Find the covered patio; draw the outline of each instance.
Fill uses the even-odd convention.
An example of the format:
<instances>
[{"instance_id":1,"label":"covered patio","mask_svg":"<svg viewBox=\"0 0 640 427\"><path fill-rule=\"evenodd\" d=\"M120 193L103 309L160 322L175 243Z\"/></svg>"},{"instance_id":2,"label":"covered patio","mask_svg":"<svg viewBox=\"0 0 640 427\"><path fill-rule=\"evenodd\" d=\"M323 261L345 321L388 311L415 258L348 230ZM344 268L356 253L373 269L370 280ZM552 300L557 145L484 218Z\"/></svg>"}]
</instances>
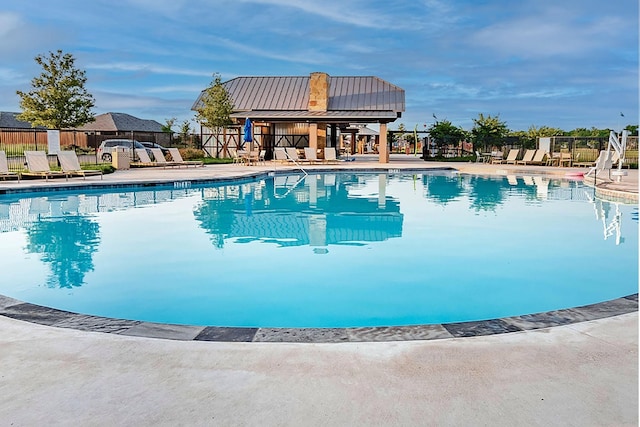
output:
<instances>
[{"instance_id":1,"label":"covered patio","mask_svg":"<svg viewBox=\"0 0 640 427\"><path fill-rule=\"evenodd\" d=\"M307 77L239 77L223 83L234 105L234 111L230 117L238 124L236 128L227 129L217 137L204 127L201 131L203 144L210 156L225 157L231 149L243 147L242 125L248 117L253 123L253 138L267 153L267 158L271 158L274 147L314 148L321 153L324 147L337 147L340 133L352 133L353 124L374 124L379 126L378 158L380 163L389 163L389 154L387 136L387 125L400 117L405 108L405 93L403 89L377 77L367 76L333 77L321 72L316 72ZM203 90L191 109L198 110L203 104Z\"/></svg>"}]
</instances>

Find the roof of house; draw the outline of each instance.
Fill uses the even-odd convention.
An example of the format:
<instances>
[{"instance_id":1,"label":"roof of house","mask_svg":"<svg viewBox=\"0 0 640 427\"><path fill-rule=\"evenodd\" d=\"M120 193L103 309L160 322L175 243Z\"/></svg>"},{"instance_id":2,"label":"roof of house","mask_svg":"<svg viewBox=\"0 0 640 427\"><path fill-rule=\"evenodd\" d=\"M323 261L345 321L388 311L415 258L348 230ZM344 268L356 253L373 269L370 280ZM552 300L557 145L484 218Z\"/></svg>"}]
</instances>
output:
<instances>
[{"instance_id":1,"label":"roof of house","mask_svg":"<svg viewBox=\"0 0 640 427\"><path fill-rule=\"evenodd\" d=\"M21 121L16 118L19 113L13 112L0 112L0 128L8 128L29 129L33 127L29 122ZM38 126L37 129L44 129L46 128Z\"/></svg>"},{"instance_id":2,"label":"roof of house","mask_svg":"<svg viewBox=\"0 0 640 427\"><path fill-rule=\"evenodd\" d=\"M327 111L308 111L310 76L286 77L282 76L238 77L228 81L223 84L234 104L234 112L230 117L290 121L295 119L302 120L326 119L333 121L350 121L356 120L374 122L378 120L393 121L405 110L405 93L403 89L379 78L371 76L329 76L329 95ZM202 105L203 90L191 109L196 110Z\"/></svg>"},{"instance_id":3,"label":"roof of house","mask_svg":"<svg viewBox=\"0 0 640 427\"><path fill-rule=\"evenodd\" d=\"M86 131L90 130L99 131L125 131L148 132L162 132L162 125L154 120L141 119L125 113L120 113L111 112L102 114L96 116L94 121L78 128L80 130Z\"/></svg>"}]
</instances>

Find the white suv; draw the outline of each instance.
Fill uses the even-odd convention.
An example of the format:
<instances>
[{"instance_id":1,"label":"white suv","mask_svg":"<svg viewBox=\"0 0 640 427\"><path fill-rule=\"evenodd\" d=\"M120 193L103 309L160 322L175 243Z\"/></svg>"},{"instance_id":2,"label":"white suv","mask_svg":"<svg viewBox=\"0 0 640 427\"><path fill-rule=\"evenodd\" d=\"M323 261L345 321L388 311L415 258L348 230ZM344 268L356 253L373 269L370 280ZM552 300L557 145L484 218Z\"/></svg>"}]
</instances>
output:
<instances>
[{"instance_id":1,"label":"white suv","mask_svg":"<svg viewBox=\"0 0 640 427\"><path fill-rule=\"evenodd\" d=\"M97 151L97 158L102 160L104 162L112 162L112 152L116 150L116 148L123 148L128 150L132 150L132 146L137 149L146 149L139 141L128 139L107 139L102 142L99 147Z\"/></svg>"}]
</instances>

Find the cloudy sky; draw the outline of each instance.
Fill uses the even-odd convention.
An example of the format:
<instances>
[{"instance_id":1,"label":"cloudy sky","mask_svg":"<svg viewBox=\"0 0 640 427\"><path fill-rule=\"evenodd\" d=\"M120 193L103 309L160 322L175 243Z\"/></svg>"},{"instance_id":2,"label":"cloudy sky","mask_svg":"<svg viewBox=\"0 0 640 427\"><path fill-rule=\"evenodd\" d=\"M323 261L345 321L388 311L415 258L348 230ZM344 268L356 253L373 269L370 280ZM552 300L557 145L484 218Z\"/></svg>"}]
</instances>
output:
<instances>
[{"instance_id":1,"label":"cloudy sky","mask_svg":"<svg viewBox=\"0 0 640 427\"><path fill-rule=\"evenodd\" d=\"M394 130L401 122L408 128L428 126L437 117L469 130L479 113L497 115L513 130L525 130L532 126L550 126L568 130L579 127L616 128L638 123L638 0L414 0L90 0L4 0L0 5L0 111L20 111L16 90L29 90L31 79L41 72L33 57L60 49L74 55L77 67L87 71L87 88L96 98L95 113L122 112L164 123L167 118L176 117L179 122L195 117L190 108L201 90L211 82L213 73L220 73L224 81L239 76L302 76L318 70L336 76L375 75L406 90L406 110L402 118L389 126Z\"/></svg>"}]
</instances>

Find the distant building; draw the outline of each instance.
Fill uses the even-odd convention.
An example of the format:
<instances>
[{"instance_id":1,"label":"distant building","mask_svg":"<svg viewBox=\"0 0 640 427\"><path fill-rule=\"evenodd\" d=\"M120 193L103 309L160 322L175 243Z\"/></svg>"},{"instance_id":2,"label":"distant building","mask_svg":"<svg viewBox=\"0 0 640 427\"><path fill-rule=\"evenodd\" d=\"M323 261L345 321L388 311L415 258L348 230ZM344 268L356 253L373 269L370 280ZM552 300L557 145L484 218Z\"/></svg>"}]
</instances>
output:
<instances>
[{"instance_id":1,"label":"distant building","mask_svg":"<svg viewBox=\"0 0 640 427\"><path fill-rule=\"evenodd\" d=\"M32 129L31 123L23 121L17 119L17 115L21 113L11 112L0 112L0 128L15 129ZM36 129L46 129L43 127L36 127Z\"/></svg>"},{"instance_id":2,"label":"distant building","mask_svg":"<svg viewBox=\"0 0 640 427\"><path fill-rule=\"evenodd\" d=\"M211 137L203 139L206 149L208 141L217 154L229 146L241 145L241 128L246 118L252 119L254 136L261 147L269 152L275 147L290 146L301 148L306 146L322 150L325 146L337 147L339 130L347 130L352 123L365 124L372 123L380 125L379 138L380 162L388 163L387 125L400 117L405 108L405 93L403 89L377 77L363 76L333 77L321 72L314 72L308 76L286 77L239 77L223 83L234 105L234 111L231 115L238 125L236 135L224 135L224 141L211 141ZM191 109L198 110L202 105L203 90ZM211 131L203 128L203 133Z\"/></svg>"},{"instance_id":3,"label":"distant building","mask_svg":"<svg viewBox=\"0 0 640 427\"><path fill-rule=\"evenodd\" d=\"M94 121L76 129L83 131L108 132L162 132L162 125L154 120L141 119L125 113L108 112L96 116Z\"/></svg>"},{"instance_id":4,"label":"distant building","mask_svg":"<svg viewBox=\"0 0 640 427\"><path fill-rule=\"evenodd\" d=\"M94 121L76 129L66 129L60 131L60 139L62 147L74 146L95 148L105 139L116 137L155 142L161 144L168 144L171 140L171 134L162 132L162 125L154 120L141 119L125 113L108 112L96 116ZM0 143L7 145L26 144L33 144L37 147L47 144L46 127L32 127L30 123L21 121L16 118L19 113L11 112L0 112Z\"/></svg>"}]
</instances>

